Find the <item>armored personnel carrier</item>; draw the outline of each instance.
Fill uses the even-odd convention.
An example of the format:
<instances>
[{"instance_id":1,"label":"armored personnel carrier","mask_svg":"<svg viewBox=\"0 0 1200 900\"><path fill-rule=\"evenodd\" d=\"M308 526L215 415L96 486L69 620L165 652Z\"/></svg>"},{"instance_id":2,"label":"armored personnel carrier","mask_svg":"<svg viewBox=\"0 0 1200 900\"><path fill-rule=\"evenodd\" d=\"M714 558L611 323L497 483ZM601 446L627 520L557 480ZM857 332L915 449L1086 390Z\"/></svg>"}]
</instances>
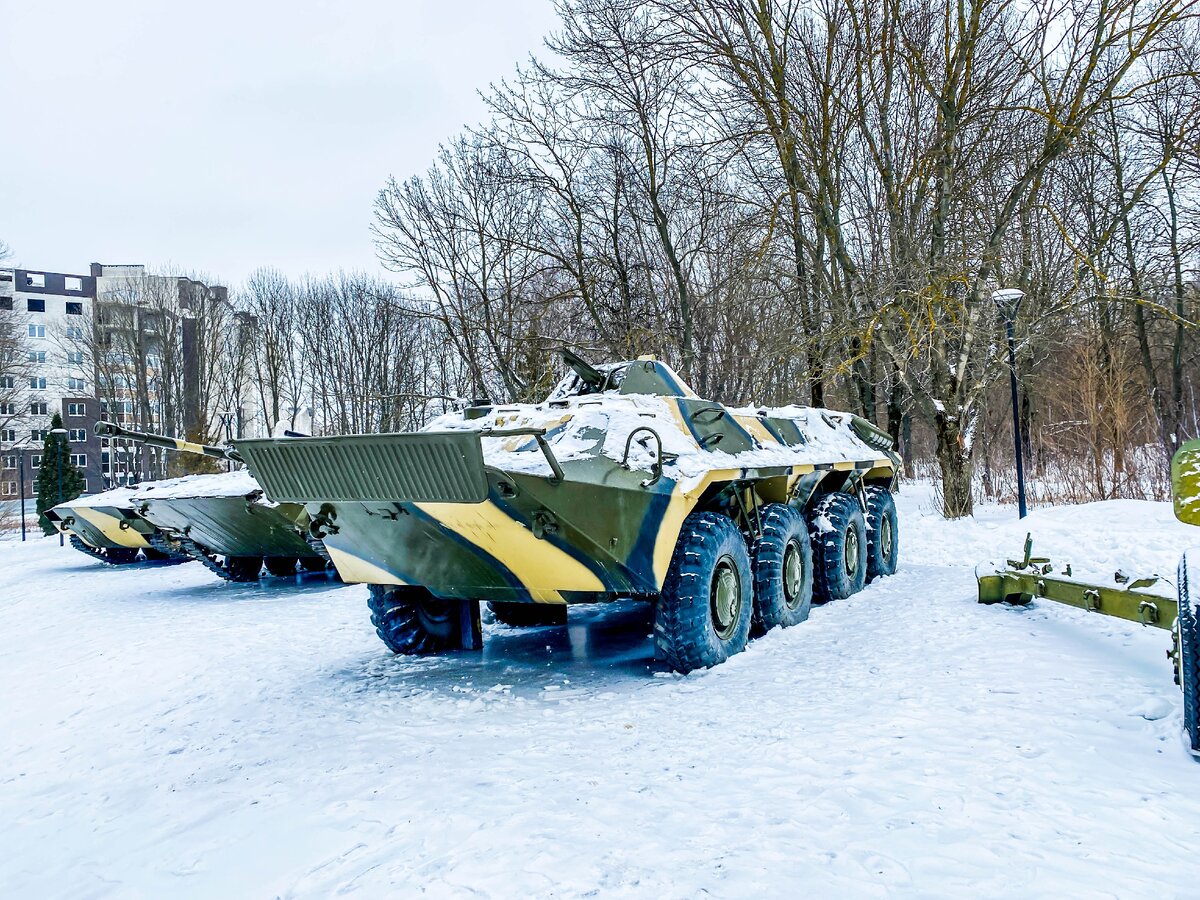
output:
<instances>
[{"instance_id":1,"label":"armored personnel carrier","mask_svg":"<svg viewBox=\"0 0 1200 900\"><path fill-rule=\"evenodd\" d=\"M305 511L300 504L276 504L266 500L260 487L249 473L242 469L225 473L189 476L169 480L145 482L128 491L127 507L132 513L131 520L139 519L155 532L148 540L152 550L197 560L223 579L242 582L258 580L264 567L273 575L294 575L298 570L323 572L328 564L318 541L306 539L306 523L296 524ZM130 430L109 422L99 422L94 430L101 436L126 438L162 448L240 462L237 452L231 448L202 445L173 438Z\"/></svg>"},{"instance_id":2,"label":"armored personnel carrier","mask_svg":"<svg viewBox=\"0 0 1200 900\"><path fill-rule=\"evenodd\" d=\"M567 605L635 597L656 605L655 641L659 657L681 672L718 664L745 647L751 632L806 620L811 604L849 596L870 579L896 571L897 524L892 492L898 464L888 435L850 415L800 407L732 409L697 396L668 366L649 357L596 368L567 350L570 372L543 404L476 406L437 419L420 432L334 437L240 440L235 446L271 501L302 504L343 580L369 584L371 618L383 643L399 654L481 646L479 601L488 601L502 621L526 623L561 620Z\"/></svg>"},{"instance_id":3,"label":"armored personnel carrier","mask_svg":"<svg viewBox=\"0 0 1200 900\"><path fill-rule=\"evenodd\" d=\"M122 565L137 562L139 554L148 561L185 561L188 557L173 553L163 542L163 535L149 522L133 510L133 498L137 489L130 487L119 487L98 494L86 495L57 505L44 513L59 531L67 535L72 546L77 550L111 565Z\"/></svg>"}]
</instances>

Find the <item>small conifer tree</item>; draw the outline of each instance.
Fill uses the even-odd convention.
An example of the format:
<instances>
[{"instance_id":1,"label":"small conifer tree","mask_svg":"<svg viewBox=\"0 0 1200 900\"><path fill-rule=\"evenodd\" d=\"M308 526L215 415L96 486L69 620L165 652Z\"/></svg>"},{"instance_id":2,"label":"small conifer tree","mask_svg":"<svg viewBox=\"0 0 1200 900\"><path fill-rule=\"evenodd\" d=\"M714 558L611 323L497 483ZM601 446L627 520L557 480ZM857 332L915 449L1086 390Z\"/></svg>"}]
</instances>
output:
<instances>
[{"instance_id":1,"label":"small conifer tree","mask_svg":"<svg viewBox=\"0 0 1200 900\"><path fill-rule=\"evenodd\" d=\"M54 432L63 428L61 416L56 412L50 422L50 429L45 438L40 465L35 483L39 521L44 533L48 535L56 533L54 525L44 515L45 511L60 503L81 496L86 483L84 473L72 462L68 434Z\"/></svg>"}]
</instances>

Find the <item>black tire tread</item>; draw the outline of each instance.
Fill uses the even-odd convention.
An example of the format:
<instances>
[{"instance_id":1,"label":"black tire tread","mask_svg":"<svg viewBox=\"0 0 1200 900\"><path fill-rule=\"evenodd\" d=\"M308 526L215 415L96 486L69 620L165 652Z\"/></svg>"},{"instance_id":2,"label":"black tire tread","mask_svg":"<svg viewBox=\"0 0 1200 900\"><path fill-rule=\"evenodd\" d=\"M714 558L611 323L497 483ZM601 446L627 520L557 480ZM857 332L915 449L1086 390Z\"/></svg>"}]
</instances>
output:
<instances>
[{"instance_id":1,"label":"black tire tread","mask_svg":"<svg viewBox=\"0 0 1200 900\"><path fill-rule=\"evenodd\" d=\"M754 625L757 632L765 632L776 626L788 627L803 622L808 618L812 602L813 580L812 544L808 537L807 525L801 513L785 504L773 503L761 508L762 533L755 542L751 556L754 573ZM788 609L783 595L782 572L785 550L788 543L793 537L799 537L804 556L805 580L804 591L808 595L795 610Z\"/></svg>"},{"instance_id":2,"label":"black tire tread","mask_svg":"<svg viewBox=\"0 0 1200 900\"><path fill-rule=\"evenodd\" d=\"M890 491L881 485L869 485L864 489L866 533L868 546L866 582L869 583L878 577L895 574L898 557L898 524L894 500ZM882 558L877 545L877 537L880 533L881 522L885 515L891 517L892 531L892 559L890 563Z\"/></svg>"},{"instance_id":3,"label":"black tire tread","mask_svg":"<svg viewBox=\"0 0 1200 900\"><path fill-rule=\"evenodd\" d=\"M746 648L752 618L752 573L745 541L730 518L717 513L694 513L686 519L680 534L656 609L654 631L656 647L661 658L675 669L683 673L715 665ZM736 554L740 546L743 589L751 595L742 603L742 617L737 630L727 641L720 641L710 627L709 593L711 582L711 570L718 558L718 550L727 545ZM693 580L705 583L700 596L688 587Z\"/></svg>"},{"instance_id":4,"label":"black tire tread","mask_svg":"<svg viewBox=\"0 0 1200 900\"><path fill-rule=\"evenodd\" d=\"M812 508L809 517L809 526L813 552L813 596L817 604L845 598L862 589L865 582L866 558L866 524L858 499L847 492L833 491L821 497ZM860 564L856 580L847 583L842 570L843 562L844 535L849 526L859 528ZM831 532L822 532L817 524L822 517L827 518L833 527ZM836 536L830 541L830 534Z\"/></svg>"},{"instance_id":5,"label":"black tire tread","mask_svg":"<svg viewBox=\"0 0 1200 900\"><path fill-rule=\"evenodd\" d=\"M454 639L436 636L427 630L421 620L418 604L429 594L422 589L406 586L384 585L369 585L368 604L371 614L371 621L380 639L394 653L406 655L423 655L441 652L452 649L457 645Z\"/></svg>"},{"instance_id":6,"label":"black tire tread","mask_svg":"<svg viewBox=\"0 0 1200 900\"><path fill-rule=\"evenodd\" d=\"M1186 553L1179 563L1177 582L1178 588L1179 668L1180 684L1183 694L1184 726L1191 750L1200 755L1200 619L1190 594L1188 557Z\"/></svg>"}]
</instances>

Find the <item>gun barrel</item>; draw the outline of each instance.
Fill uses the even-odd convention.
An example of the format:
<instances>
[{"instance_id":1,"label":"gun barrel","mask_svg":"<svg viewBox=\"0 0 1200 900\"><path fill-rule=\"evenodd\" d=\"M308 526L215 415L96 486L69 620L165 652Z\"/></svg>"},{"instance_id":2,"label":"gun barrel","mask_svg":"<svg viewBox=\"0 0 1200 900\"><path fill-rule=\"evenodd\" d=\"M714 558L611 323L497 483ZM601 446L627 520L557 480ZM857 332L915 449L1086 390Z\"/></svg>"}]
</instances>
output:
<instances>
[{"instance_id":1,"label":"gun barrel","mask_svg":"<svg viewBox=\"0 0 1200 900\"><path fill-rule=\"evenodd\" d=\"M165 436L128 429L111 422L102 421L95 424L95 433L100 436L125 438L152 446L215 458L242 462L241 458L235 449L202 444Z\"/></svg>"}]
</instances>

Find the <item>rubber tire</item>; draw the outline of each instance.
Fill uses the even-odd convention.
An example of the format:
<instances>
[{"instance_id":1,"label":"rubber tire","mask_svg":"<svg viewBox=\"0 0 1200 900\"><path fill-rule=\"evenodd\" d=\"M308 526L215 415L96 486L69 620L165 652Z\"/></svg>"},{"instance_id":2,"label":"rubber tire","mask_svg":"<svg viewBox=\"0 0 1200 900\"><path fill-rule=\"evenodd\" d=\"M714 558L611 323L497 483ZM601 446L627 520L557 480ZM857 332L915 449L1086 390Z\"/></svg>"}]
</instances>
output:
<instances>
[{"instance_id":1,"label":"rubber tire","mask_svg":"<svg viewBox=\"0 0 1200 900\"><path fill-rule=\"evenodd\" d=\"M106 561L110 564L115 565L125 565L133 563L137 560L138 548L107 548L104 553Z\"/></svg>"},{"instance_id":2,"label":"rubber tire","mask_svg":"<svg viewBox=\"0 0 1200 900\"><path fill-rule=\"evenodd\" d=\"M867 584L878 577L894 575L898 565L898 520L896 506L891 492L882 486L874 485L865 488L867 541ZM878 537L885 521L890 529L891 541L890 553L885 557Z\"/></svg>"},{"instance_id":3,"label":"rubber tire","mask_svg":"<svg viewBox=\"0 0 1200 900\"><path fill-rule=\"evenodd\" d=\"M1178 678L1183 694L1184 727L1191 751L1200 757L1200 618L1190 594L1188 557L1186 553L1179 564L1177 580L1178 602L1178 624L1179 644L1177 650L1179 667Z\"/></svg>"},{"instance_id":4,"label":"rubber tire","mask_svg":"<svg viewBox=\"0 0 1200 900\"><path fill-rule=\"evenodd\" d=\"M287 577L294 576L297 571L297 560L293 557L267 557L264 561L266 569L271 575L279 577Z\"/></svg>"},{"instance_id":5,"label":"rubber tire","mask_svg":"<svg viewBox=\"0 0 1200 900\"><path fill-rule=\"evenodd\" d=\"M753 616L753 576L745 540L731 519L716 512L693 513L684 522L655 611L654 637L659 658L681 673L715 666L746 648ZM711 606L711 595L718 562L728 556L740 581L740 603L731 633L723 639L715 631Z\"/></svg>"},{"instance_id":6,"label":"rubber tire","mask_svg":"<svg viewBox=\"0 0 1200 900\"><path fill-rule=\"evenodd\" d=\"M257 581L263 566L263 559L259 557L228 557L225 563L225 569L230 581L242 583Z\"/></svg>"},{"instance_id":7,"label":"rubber tire","mask_svg":"<svg viewBox=\"0 0 1200 900\"><path fill-rule=\"evenodd\" d=\"M394 653L408 655L425 655L456 649L461 645L459 618L450 604L432 597L426 589L417 586L369 585L368 606L371 612L371 621L384 644Z\"/></svg>"},{"instance_id":8,"label":"rubber tire","mask_svg":"<svg viewBox=\"0 0 1200 900\"><path fill-rule=\"evenodd\" d=\"M865 583L867 560L866 524L861 507L856 497L844 492L832 492L821 497L813 507L809 516L809 526L813 549L814 588L813 593L814 602L823 603L848 597L861 590ZM847 536L852 529L856 532L858 549L858 564L852 577L845 569ZM831 530L822 530L819 523L828 520Z\"/></svg>"},{"instance_id":9,"label":"rubber tire","mask_svg":"<svg viewBox=\"0 0 1200 900\"><path fill-rule=\"evenodd\" d=\"M812 546L806 522L802 514L790 506L776 503L764 506L761 511L762 534L755 543L751 554L754 571L754 631L763 633L777 626L787 627L801 623L809 617L813 593L813 571ZM794 544L800 553L803 572L798 604L789 608L784 587L784 572L785 552L789 544Z\"/></svg>"},{"instance_id":10,"label":"rubber tire","mask_svg":"<svg viewBox=\"0 0 1200 900\"><path fill-rule=\"evenodd\" d=\"M517 627L544 626L560 626L567 624L567 606L563 604L551 604L508 602L488 602L488 607L498 621L506 625Z\"/></svg>"},{"instance_id":11,"label":"rubber tire","mask_svg":"<svg viewBox=\"0 0 1200 900\"><path fill-rule=\"evenodd\" d=\"M302 570L306 572L313 572L318 573L326 571L329 565L324 557L300 557L299 562Z\"/></svg>"}]
</instances>

